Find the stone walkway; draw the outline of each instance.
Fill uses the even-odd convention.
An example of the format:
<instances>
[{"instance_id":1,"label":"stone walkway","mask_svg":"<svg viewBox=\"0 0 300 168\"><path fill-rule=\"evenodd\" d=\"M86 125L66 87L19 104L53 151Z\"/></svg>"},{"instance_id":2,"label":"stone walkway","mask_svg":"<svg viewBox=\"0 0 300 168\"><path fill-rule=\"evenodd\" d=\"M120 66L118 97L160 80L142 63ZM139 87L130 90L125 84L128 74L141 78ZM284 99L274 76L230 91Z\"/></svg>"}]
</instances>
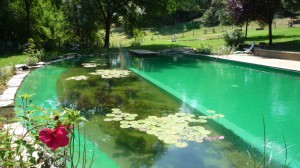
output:
<instances>
[{"instance_id":1,"label":"stone walkway","mask_svg":"<svg viewBox=\"0 0 300 168\"><path fill-rule=\"evenodd\" d=\"M29 73L31 71L18 71L16 75L15 75L9 80L7 84L7 88L0 97L0 108L2 107L13 106L14 104L14 98L17 91L19 87L24 79Z\"/></svg>"},{"instance_id":2,"label":"stone walkway","mask_svg":"<svg viewBox=\"0 0 300 168\"><path fill-rule=\"evenodd\" d=\"M237 54L235 55L214 56L210 56L213 57L226 60L230 60L238 62L248 63L252 64L261 65L278 69L282 69L292 71L299 72L300 74L300 61L286 60L281 59L277 59L261 57L245 54Z\"/></svg>"},{"instance_id":3,"label":"stone walkway","mask_svg":"<svg viewBox=\"0 0 300 168\"><path fill-rule=\"evenodd\" d=\"M14 101L15 95L19 87L24 79L30 72L30 70L26 71L17 71L16 75L15 75L9 80L7 84L7 88L0 97L0 108L3 107L13 107L14 105ZM74 58L75 57L71 55L66 58L63 58L46 63L41 63L36 66L32 67L33 68L38 68L42 67L46 64L49 64L65 60Z\"/></svg>"}]
</instances>

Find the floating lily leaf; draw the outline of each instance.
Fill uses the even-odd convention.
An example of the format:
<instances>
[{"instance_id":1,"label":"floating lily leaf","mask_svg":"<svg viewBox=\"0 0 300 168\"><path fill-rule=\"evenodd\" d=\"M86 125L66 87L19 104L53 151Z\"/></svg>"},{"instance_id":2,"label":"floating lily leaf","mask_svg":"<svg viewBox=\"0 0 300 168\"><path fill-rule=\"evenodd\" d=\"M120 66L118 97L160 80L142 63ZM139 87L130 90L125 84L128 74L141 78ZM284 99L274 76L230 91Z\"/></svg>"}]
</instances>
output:
<instances>
[{"instance_id":1,"label":"floating lily leaf","mask_svg":"<svg viewBox=\"0 0 300 168\"><path fill-rule=\"evenodd\" d=\"M114 121L120 121L124 119L118 117L116 118L111 119Z\"/></svg>"},{"instance_id":2,"label":"floating lily leaf","mask_svg":"<svg viewBox=\"0 0 300 168\"><path fill-rule=\"evenodd\" d=\"M178 142L174 144L176 145L175 146L180 148L184 148L188 146L188 144L184 142Z\"/></svg>"},{"instance_id":3,"label":"floating lily leaf","mask_svg":"<svg viewBox=\"0 0 300 168\"><path fill-rule=\"evenodd\" d=\"M226 117L222 114L215 114L215 117L218 118L223 118Z\"/></svg>"},{"instance_id":4,"label":"floating lily leaf","mask_svg":"<svg viewBox=\"0 0 300 168\"><path fill-rule=\"evenodd\" d=\"M82 80L86 80L89 78L85 76L75 76L73 77L68 78L65 80L76 80L77 81Z\"/></svg>"},{"instance_id":5,"label":"floating lily leaf","mask_svg":"<svg viewBox=\"0 0 300 168\"><path fill-rule=\"evenodd\" d=\"M95 63L82 63L82 66L86 68L92 68L97 67L97 64Z\"/></svg>"},{"instance_id":6,"label":"floating lily leaf","mask_svg":"<svg viewBox=\"0 0 300 168\"><path fill-rule=\"evenodd\" d=\"M130 128L132 126L126 125L120 125L120 128Z\"/></svg>"},{"instance_id":7,"label":"floating lily leaf","mask_svg":"<svg viewBox=\"0 0 300 168\"><path fill-rule=\"evenodd\" d=\"M202 119L207 119L207 116L200 116L197 118Z\"/></svg>"},{"instance_id":8,"label":"floating lily leaf","mask_svg":"<svg viewBox=\"0 0 300 168\"><path fill-rule=\"evenodd\" d=\"M106 114L106 117L115 117L115 114Z\"/></svg>"},{"instance_id":9,"label":"floating lily leaf","mask_svg":"<svg viewBox=\"0 0 300 168\"><path fill-rule=\"evenodd\" d=\"M112 118L105 118L104 121L113 121Z\"/></svg>"},{"instance_id":10,"label":"floating lily leaf","mask_svg":"<svg viewBox=\"0 0 300 168\"><path fill-rule=\"evenodd\" d=\"M176 141L178 140L174 139L168 137L162 140L167 144L175 144L178 142Z\"/></svg>"},{"instance_id":11,"label":"floating lily leaf","mask_svg":"<svg viewBox=\"0 0 300 168\"><path fill-rule=\"evenodd\" d=\"M132 121L130 120L135 120L135 118L133 117L126 117L123 119L127 120Z\"/></svg>"},{"instance_id":12,"label":"floating lily leaf","mask_svg":"<svg viewBox=\"0 0 300 168\"><path fill-rule=\"evenodd\" d=\"M205 123L208 121L205 119L215 117L220 118L225 116L221 114L216 114L208 117L204 116L200 116L196 118L194 114L181 113L182 112L169 115L166 117L148 116L148 118L140 120L134 120L138 116L137 114L123 113L119 108L113 108L111 114L107 114L107 121L120 121L120 128L129 128L131 127L146 133L157 137L161 140L168 144L174 144L178 147L182 148L187 146L187 142L177 142L184 140L188 141L192 141L200 143L211 133L210 131L201 126L191 126L188 124L192 122L195 123ZM211 113L215 113L212 110ZM121 120L124 118L126 120Z\"/></svg>"},{"instance_id":13,"label":"floating lily leaf","mask_svg":"<svg viewBox=\"0 0 300 168\"><path fill-rule=\"evenodd\" d=\"M217 111L212 110L208 110L205 112L211 113L215 113Z\"/></svg>"},{"instance_id":14,"label":"floating lily leaf","mask_svg":"<svg viewBox=\"0 0 300 168\"><path fill-rule=\"evenodd\" d=\"M128 121L122 120L124 121L120 121L120 124L127 124L127 125L131 123Z\"/></svg>"}]
</instances>

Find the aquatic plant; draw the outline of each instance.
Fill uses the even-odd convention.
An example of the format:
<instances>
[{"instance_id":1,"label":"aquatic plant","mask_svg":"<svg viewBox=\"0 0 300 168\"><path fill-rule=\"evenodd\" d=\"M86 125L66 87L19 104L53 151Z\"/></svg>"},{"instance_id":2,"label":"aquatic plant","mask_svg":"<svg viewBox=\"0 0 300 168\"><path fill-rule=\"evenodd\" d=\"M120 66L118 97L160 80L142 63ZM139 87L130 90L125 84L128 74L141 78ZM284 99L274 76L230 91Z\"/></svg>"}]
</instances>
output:
<instances>
[{"instance_id":1,"label":"aquatic plant","mask_svg":"<svg viewBox=\"0 0 300 168\"><path fill-rule=\"evenodd\" d=\"M173 144L177 147L182 148L189 146L185 141L192 141L200 143L207 138L211 141L211 140L224 139L224 137L222 136L215 138L207 137L211 132L200 125L206 123L208 118L220 118L224 116L218 114L207 117L205 116L201 116L197 117L193 114L184 113L180 112L163 117L149 116L145 119L137 120L134 119L139 115L135 114L125 113L121 111L121 110L117 108L113 108L112 113L106 114L106 118L103 120L108 122L115 121L120 121L120 128L133 128L146 133L146 134L153 135L167 144ZM189 123L195 123L201 124L196 126L190 126Z\"/></svg>"},{"instance_id":2,"label":"aquatic plant","mask_svg":"<svg viewBox=\"0 0 300 168\"><path fill-rule=\"evenodd\" d=\"M97 75L102 76L100 77L106 79L115 78L121 78L129 76L131 71L125 70L111 69L113 70L103 69L99 69L101 70L96 70L96 72L88 73L92 75Z\"/></svg>"},{"instance_id":3,"label":"aquatic plant","mask_svg":"<svg viewBox=\"0 0 300 168\"><path fill-rule=\"evenodd\" d=\"M98 66L98 64L96 63L82 63L82 66L85 68L93 68Z\"/></svg>"},{"instance_id":4,"label":"aquatic plant","mask_svg":"<svg viewBox=\"0 0 300 168\"><path fill-rule=\"evenodd\" d=\"M76 76L65 79L68 80L74 80L78 81L82 80L86 80L89 78L86 76L81 75L83 76Z\"/></svg>"}]
</instances>

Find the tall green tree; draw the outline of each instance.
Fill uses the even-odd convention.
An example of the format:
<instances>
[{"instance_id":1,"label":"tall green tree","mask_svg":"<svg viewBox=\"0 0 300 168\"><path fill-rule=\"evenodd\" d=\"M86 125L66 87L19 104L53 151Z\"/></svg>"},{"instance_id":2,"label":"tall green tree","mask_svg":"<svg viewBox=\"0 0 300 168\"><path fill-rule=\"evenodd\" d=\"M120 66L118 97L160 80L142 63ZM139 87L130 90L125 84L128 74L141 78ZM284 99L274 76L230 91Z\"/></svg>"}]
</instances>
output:
<instances>
[{"instance_id":1,"label":"tall green tree","mask_svg":"<svg viewBox=\"0 0 300 168\"><path fill-rule=\"evenodd\" d=\"M257 1L258 9L257 7L259 15L257 19L258 20L260 20L268 24L269 36L268 34L269 41L269 45L273 45L272 32L272 25L274 17L276 12L279 8L281 4L281 0L259 0Z\"/></svg>"},{"instance_id":2,"label":"tall green tree","mask_svg":"<svg viewBox=\"0 0 300 168\"><path fill-rule=\"evenodd\" d=\"M276 12L279 8L281 4L281 0L230 0L228 4L229 7L229 11L231 11L231 15L235 21L236 23L243 22L247 22L250 20L256 20L261 21L267 24L268 24L269 36L268 34L269 41L269 45L273 45L272 34L272 25L274 17Z\"/></svg>"},{"instance_id":3,"label":"tall green tree","mask_svg":"<svg viewBox=\"0 0 300 168\"><path fill-rule=\"evenodd\" d=\"M161 16L167 12L171 11L174 9L172 5L175 4L175 0L158 0L154 1L144 0L97 0L98 7L100 15L100 17L103 21L105 31L104 44L105 49L109 49L110 35L111 27L112 23L117 20L117 18L121 16L126 17L128 13L128 9L130 9L130 7L135 6L141 9L144 9L145 15L149 15L156 16L160 15Z\"/></svg>"},{"instance_id":4,"label":"tall green tree","mask_svg":"<svg viewBox=\"0 0 300 168\"><path fill-rule=\"evenodd\" d=\"M70 40L79 42L82 46L90 46L94 43L97 30L99 29L99 21L100 21L97 16L97 11L95 7L95 1L89 0L90 1L84 0L69 0L64 3L64 7L63 8L67 23L69 32L68 33L70 35ZM73 39L71 38L73 35Z\"/></svg>"}]
</instances>

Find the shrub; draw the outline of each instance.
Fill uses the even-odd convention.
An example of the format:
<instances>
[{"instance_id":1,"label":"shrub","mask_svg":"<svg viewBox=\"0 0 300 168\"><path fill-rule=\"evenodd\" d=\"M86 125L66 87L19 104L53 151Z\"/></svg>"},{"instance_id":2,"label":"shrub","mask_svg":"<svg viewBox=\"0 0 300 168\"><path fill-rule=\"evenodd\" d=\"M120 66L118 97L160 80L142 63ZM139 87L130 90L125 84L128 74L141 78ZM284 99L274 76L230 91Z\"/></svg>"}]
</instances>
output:
<instances>
[{"instance_id":1,"label":"shrub","mask_svg":"<svg viewBox=\"0 0 300 168\"><path fill-rule=\"evenodd\" d=\"M134 29L133 32L134 40L132 44L130 45L135 46L140 46L142 42L144 37L144 33L140 30L138 29Z\"/></svg>"},{"instance_id":2,"label":"shrub","mask_svg":"<svg viewBox=\"0 0 300 168\"><path fill-rule=\"evenodd\" d=\"M28 59L27 62L29 65L33 65L37 63L39 60L43 59L44 55L44 49L38 50L35 44L33 39L31 38L29 38L27 43L24 45L24 49L23 53L27 55L28 55Z\"/></svg>"},{"instance_id":3,"label":"shrub","mask_svg":"<svg viewBox=\"0 0 300 168\"><path fill-rule=\"evenodd\" d=\"M242 31L238 30L233 30L235 31L227 32L223 35L226 45L227 46L233 47L237 47L243 45L245 40L243 35Z\"/></svg>"},{"instance_id":4,"label":"shrub","mask_svg":"<svg viewBox=\"0 0 300 168\"><path fill-rule=\"evenodd\" d=\"M78 123L85 121L85 118L81 117L79 111L67 109L60 111L48 110L37 107L30 104L30 95L25 94L21 96L22 102L22 106L20 106L20 111L16 113L18 117L14 119L2 118L0 116L0 121L5 121L10 122L15 121L19 121L19 124L15 124L18 128L22 124L24 127L22 135L15 134L17 128L10 124L7 128L0 130L0 167L55 167L66 167L66 164L77 165L82 158L85 162L79 167L87 167L86 156L86 152L76 158L74 156L74 140L81 137L75 134L75 130L79 131ZM77 129L74 129L76 125Z\"/></svg>"},{"instance_id":5,"label":"shrub","mask_svg":"<svg viewBox=\"0 0 300 168\"><path fill-rule=\"evenodd\" d=\"M212 49L208 47L203 47L205 48L197 48L195 52L198 54L204 54L208 55L212 53Z\"/></svg>"}]
</instances>

